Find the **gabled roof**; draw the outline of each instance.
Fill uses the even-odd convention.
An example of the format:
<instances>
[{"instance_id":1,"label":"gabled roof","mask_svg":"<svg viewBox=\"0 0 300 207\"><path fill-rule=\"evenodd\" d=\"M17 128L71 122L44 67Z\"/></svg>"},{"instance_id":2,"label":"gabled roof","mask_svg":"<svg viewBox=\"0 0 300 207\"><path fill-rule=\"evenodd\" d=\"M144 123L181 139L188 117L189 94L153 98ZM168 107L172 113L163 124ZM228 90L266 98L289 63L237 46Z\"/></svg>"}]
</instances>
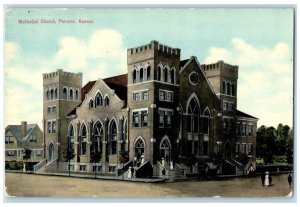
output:
<instances>
[{"instance_id":1,"label":"gabled roof","mask_svg":"<svg viewBox=\"0 0 300 207\"><path fill-rule=\"evenodd\" d=\"M36 124L27 124L27 131L25 136L23 137L22 138L21 129L21 125L9 125L7 126L5 131L10 130L11 132L18 141L25 141L31 133L36 126L38 127L38 125Z\"/></svg>"},{"instance_id":2,"label":"gabled roof","mask_svg":"<svg viewBox=\"0 0 300 207\"><path fill-rule=\"evenodd\" d=\"M81 100L83 101L85 99L85 95L91 90L94 85L95 85L96 81L89 81L86 85L82 87L81 92Z\"/></svg>"},{"instance_id":3,"label":"gabled roof","mask_svg":"<svg viewBox=\"0 0 300 207\"><path fill-rule=\"evenodd\" d=\"M257 120L259 119L255 117L241 111L237 110L236 111L236 116L241 117L249 118L253 119L257 119Z\"/></svg>"},{"instance_id":4,"label":"gabled roof","mask_svg":"<svg viewBox=\"0 0 300 207\"><path fill-rule=\"evenodd\" d=\"M115 76L103 79L103 80L106 84L110 84L111 83L116 85L120 85L127 86L128 82L128 74L124 74L116 76Z\"/></svg>"},{"instance_id":5,"label":"gabled roof","mask_svg":"<svg viewBox=\"0 0 300 207\"><path fill-rule=\"evenodd\" d=\"M185 64L190 60L188 59L184 59L186 60L181 60L180 63L180 71L181 69L181 68L185 66Z\"/></svg>"},{"instance_id":6,"label":"gabled roof","mask_svg":"<svg viewBox=\"0 0 300 207\"><path fill-rule=\"evenodd\" d=\"M122 75L116 76L104 79L103 80L110 88L114 90L116 94L121 100L125 101L125 106L127 106L127 90L128 78L128 74L124 74Z\"/></svg>"}]
</instances>

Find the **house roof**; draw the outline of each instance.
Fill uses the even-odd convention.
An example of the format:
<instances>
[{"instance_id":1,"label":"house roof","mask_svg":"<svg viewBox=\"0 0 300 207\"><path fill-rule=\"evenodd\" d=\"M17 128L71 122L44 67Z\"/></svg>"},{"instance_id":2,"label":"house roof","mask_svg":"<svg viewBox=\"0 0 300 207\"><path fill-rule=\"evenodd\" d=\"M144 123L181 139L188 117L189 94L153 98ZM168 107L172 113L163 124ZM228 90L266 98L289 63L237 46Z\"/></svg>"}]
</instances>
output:
<instances>
[{"instance_id":1,"label":"house roof","mask_svg":"<svg viewBox=\"0 0 300 207\"><path fill-rule=\"evenodd\" d=\"M236 116L248 118L257 119L259 119L255 117L241 111L237 110L236 111Z\"/></svg>"},{"instance_id":2,"label":"house roof","mask_svg":"<svg viewBox=\"0 0 300 207\"><path fill-rule=\"evenodd\" d=\"M85 96L92 88L96 82L97 81L89 81L86 85L82 87L81 92L81 100L84 100Z\"/></svg>"},{"instance_id":3,"label":"house roof","mask_svg":"<svg viewBox=\"0 0 300 207\"><path fill-rule=\"evenodd\" d=\"M27 124L27 130L26 135L22 137L21 130L21 125L9 125L6 127L6 131L8 130L12 131L11 132L18 141L25 141L31 133L36 126L39 126L36 124Z\"/></svg>"}]
</instances>

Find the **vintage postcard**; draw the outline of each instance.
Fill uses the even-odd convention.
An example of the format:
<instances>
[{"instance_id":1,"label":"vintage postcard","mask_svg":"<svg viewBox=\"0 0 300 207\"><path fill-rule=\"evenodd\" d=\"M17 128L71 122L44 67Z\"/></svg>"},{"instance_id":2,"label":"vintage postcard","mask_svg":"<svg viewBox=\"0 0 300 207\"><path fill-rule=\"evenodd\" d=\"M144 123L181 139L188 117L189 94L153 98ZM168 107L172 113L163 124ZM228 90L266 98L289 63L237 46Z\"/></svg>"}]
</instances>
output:
<instances>
[{"instance_id":1,"label":"vintage postcard","mask_svg":"<svg viewBox=\"0 0 300 207\"><path fill-rule=\"evenodd\" d=\"M157 8L159 7L140 8L93 7L83 8L22 8L6 7L5 12L4 72L5 176L5 197L19 197L140 198L198 198L240 198L280 198L282 202L290 202L293 198L294 180L293 161L294 147L293 104L294 36L295 9L291 6L268 8L242 8L203 7Z\"/></svg>"}]
</instances>

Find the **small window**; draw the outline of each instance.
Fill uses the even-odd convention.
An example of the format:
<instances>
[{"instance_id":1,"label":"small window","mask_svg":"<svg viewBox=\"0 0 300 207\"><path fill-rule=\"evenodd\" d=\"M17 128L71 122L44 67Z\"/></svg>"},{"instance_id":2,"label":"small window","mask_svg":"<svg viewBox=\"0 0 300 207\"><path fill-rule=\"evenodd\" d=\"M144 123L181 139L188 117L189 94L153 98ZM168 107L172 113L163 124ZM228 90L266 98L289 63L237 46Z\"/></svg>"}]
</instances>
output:
<instances>
[{"instance_id":1,"label":"small window","mask_svg":"<svg viewBox=\"0 0 300 207\"><path fill-rule=\"evenodd\" d=\"M79 98L79 94L77 89L76 88L75 95L75 99L78 100Z\"/></svg>"},{"instance_id":2,"label":"small window","mask_svg":"<svg viewBox=\"0 0 300 207\"><path fill-rule=\"evenodd\" d=\"M67 97L67 89L65 88L63 88L63 99L65 99L66 101Z\"/></svg>"},{"instance_id":3,"label":"small window","mask_svg":"<svg viewBox=\"0 0 300 207\"><path fill-rule=\"evenodd\" d=\"M94 101L91 99L89 102L89 106L90 110L92 108L94 108Z\"/></svg>"},{"instance_id":4,"label":"small window","mask_svg":"<svg viewBox=\"0 0 300 207\"><path fill-rule=\"evenodd\" d=\"M144 91L143 93L142 91L143 100L148 100L149 98L149 92L148 91Z\"/></svg>"},{"instance_id":5,"label":"small window","mask_svg":"<svg viewBox=\"0 0 300 207\"><path fill-rule=\"evenodd\" d=\"M70 100L73 100L73 91L74 90L70 89Z\"/></svg>"},{"instance_id":6,"label":"small window","mask_svg":"<svg viewBox=\"0 0 300 207\"><path fill-rule=\"evenodd\" d=\"M54 99L57 99L58 95L57 97L57 88L55 88L54 91Z\"/></svg>"},{"instance_id":7,"label":"small window","mask_svg":"<svg viewBox=\"0 0 300 207\"><path fill-rule=\"evenodd\" d=\"M132 74L133 80L133 84L136 83L136 77L137 79L136 74L136 70L133 70Z\"/></svg>"},{"instance_id":8,"label":"small window","mask_svg":"<svg viewBox=\"0 0 300 207\"><path fill-rule=\"evenodd\" d=\"M86 165L80 165L80 171L85 172L86 170Z\"/></svg>"},{"instance_id":9,"label":"small window","mask_svg":"<svg viewBox=\"0 0 300 207\"><path fill-rule=\"evenodd\" d=\"M56 133L56 122L54 120L52 123L52 133Z\"/></svg>"},{"instance_id":10,"label":"small window","mask_svg":"<svg viewBox=\"0 0 300 207\"><path fill-rule=\"evenodd\" d=\"M47 131L49 135L52 131L52 125L50 121L48 122L47 123Z\"/></svg>"},{"instance_id":11,"label":"small window","mask_svg":"<svg viewBox=\"0 0 300 207\"><path fill-rule=\"evenodd\" d=\"M145 127L147 126L148 120L148 112L147 111L143 111L141 112L142 118L142 126Z\"/></svg>"},{"instance_id":12,"label":"small window","mask_svg":"<svg viewBox=\"0 0 300 207\"><path fill-rule=\"evenodd\" d=\"M140 73L139 77L140 76L139 78L139 82L143 82L144 76L144 70L142 67L139 72Z\"/></svg>"},{"instance_id":13,"label":"small window","mask_svg":"<svg viewBox=\"0 0 300 207\"><path fill-rule=\"evenodd\" d=\"M110 102L109 104L109 97L107 95L105 98L105 106L109 106Z\"/></svg>"},{"instance_id":14,"label":"small window","mask_svg":"<svg viewBox=\"0 0 300 207\"><path fill-rule=\"evenodd\" d=\"M55 115L56 111L56 106L53 106L52 109L52 113L54 113Z\"/></svg>"},{"instance_id":15,"label":"small window","mask_svg":"<svg viewBox=\"0 0 300 207\"><path fill-rule=\"evenodd\" d=\"M51 107L48 107L47 109L47 113L50 114L51 114Z\"/></svg>"},{"instance_id":16,"label":"small window","mask_svg":"<svg viewBox=\"0 0 300 207\"><path fill-rule=\"evenodd\" d=\"M150 75L151 69L149 65L147 68L147 81L151 80L150 79Z\"/></svg>"}]
</instances>

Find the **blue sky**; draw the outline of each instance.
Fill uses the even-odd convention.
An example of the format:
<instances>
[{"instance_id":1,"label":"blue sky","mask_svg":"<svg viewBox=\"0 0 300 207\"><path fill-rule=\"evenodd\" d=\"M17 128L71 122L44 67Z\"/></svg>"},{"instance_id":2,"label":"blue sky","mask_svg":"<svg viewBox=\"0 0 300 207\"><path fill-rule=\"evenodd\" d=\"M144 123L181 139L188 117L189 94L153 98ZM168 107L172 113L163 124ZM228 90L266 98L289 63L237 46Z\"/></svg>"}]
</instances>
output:
<instances>
[{"instance_id":1,"label":"blue sky","mask_svg":"<svg viewBox=\"0 0 300 207\"><path fill-rule=\"evenodd\" d=\"M293 71L293 9L226 9L222 8L172 9L48 9L33 9L14 9L6 11L5 22L5 102L4 114L5 124L18 124L23 120L38 123L41 127L42 115L42 73L54 71L59 68L72 72L83 72L84 85L87 81L121 74L126 72L126 49L148 43L152 40L157 40L163 44L174 47L181 48L181 58L185 59L195 55L201 63L213 63L221 59L230 64L239 65L238 94L238 108L243 111L259 118L258 125L276 126L280 123L292 125ZM28 20L37 19L54 19L57 24L17 24L18 20ZM86 19L93 20L94 24L58 24L59 19L70 20Z\"/></svg>"}]
</instances>

